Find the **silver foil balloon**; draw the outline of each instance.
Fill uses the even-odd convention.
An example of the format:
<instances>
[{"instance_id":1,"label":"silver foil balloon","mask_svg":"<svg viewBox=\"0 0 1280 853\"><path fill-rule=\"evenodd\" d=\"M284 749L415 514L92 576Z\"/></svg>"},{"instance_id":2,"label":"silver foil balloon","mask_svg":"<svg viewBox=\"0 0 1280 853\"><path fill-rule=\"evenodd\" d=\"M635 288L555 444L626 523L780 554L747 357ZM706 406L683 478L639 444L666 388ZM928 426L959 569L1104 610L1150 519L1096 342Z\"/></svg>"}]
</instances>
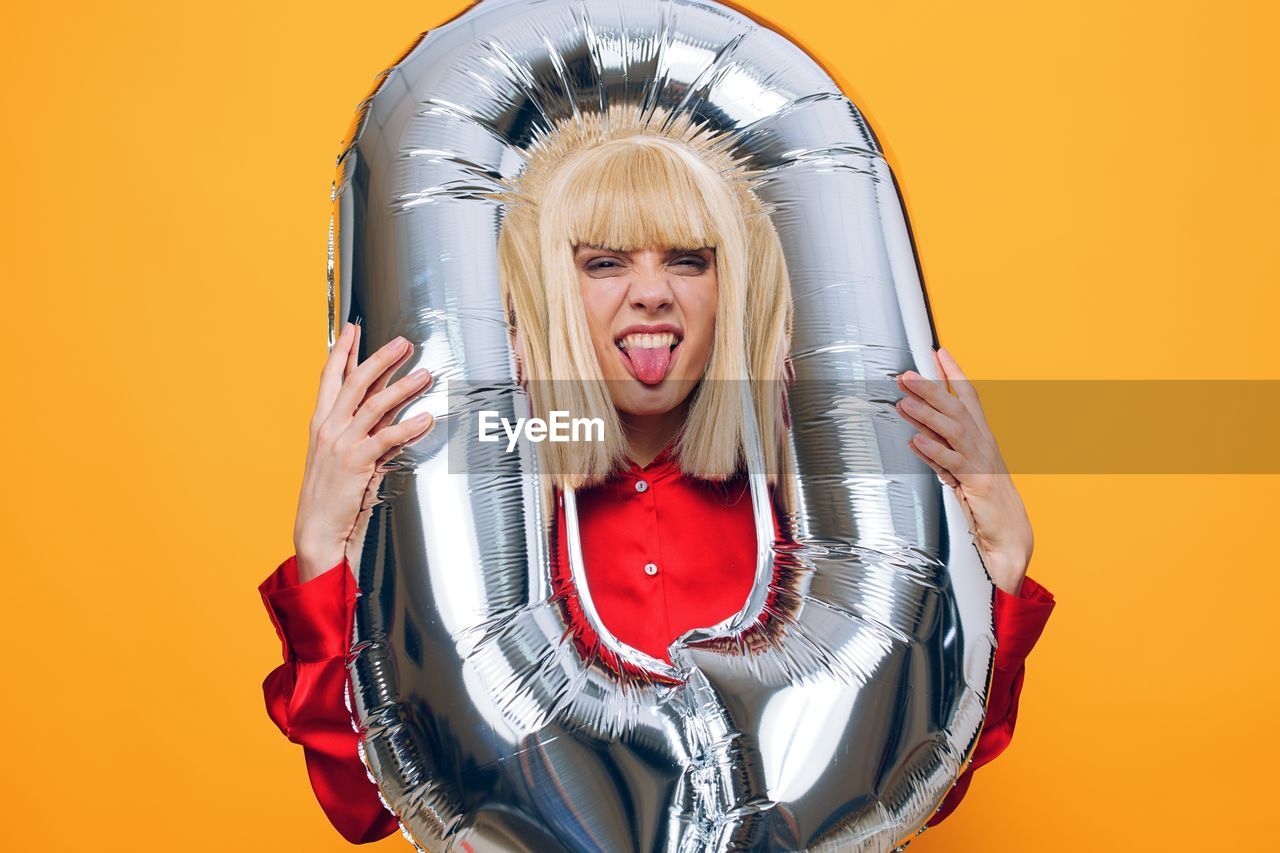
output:
<instances>
[{"instance_id":1,"label":"silver foil balloon","mask_svg":"<svg viewBox=\"0 0 1280 853\"><path fill-rule=\"evenodd\" d=\"M434 372L433 390L403 416L431 410L444 427L451 418L449 385L501 377L468 392L473 401L518 417L523 411L497 278L496 253L501 211L491 196L523 166L522 151L537 130L621 100L658 105L731 133L735 153L769 176L761 191L783 243L794 291L792 419L796 510L783 521L790 544L774 548L756 445L750 468L760 541L757 590L737 618L684 636L671 650L674 680L636 680L582 656L553 597L537 458L522 452L484 466L460 464L443 428L403 452L384 481L354 562L361 587L350 662L351 706L369 773L411 840L426 849L546 851L887 850L907 842L934 812L970 756L982 724L994 648L992 587L954 495L905 446L913 429L894 412L891 376L909 368L935 379L932 324L896 182L865 119L819 65L785 37L734 9L701 0L664 2L483 0L419 39L380 79L360 108L339 163L330 251L330 342L344 319L364 323L363 357L398 334L418 344L413 364ZM769 582L787 606L763 645L731 641L758 621ZM621 659L663 667L605 634L604 640ZM581 553L570 535L575 578L581 587ZM575 523L572 493L564 505L571 532Z\"/></svg>"}]
</instances>

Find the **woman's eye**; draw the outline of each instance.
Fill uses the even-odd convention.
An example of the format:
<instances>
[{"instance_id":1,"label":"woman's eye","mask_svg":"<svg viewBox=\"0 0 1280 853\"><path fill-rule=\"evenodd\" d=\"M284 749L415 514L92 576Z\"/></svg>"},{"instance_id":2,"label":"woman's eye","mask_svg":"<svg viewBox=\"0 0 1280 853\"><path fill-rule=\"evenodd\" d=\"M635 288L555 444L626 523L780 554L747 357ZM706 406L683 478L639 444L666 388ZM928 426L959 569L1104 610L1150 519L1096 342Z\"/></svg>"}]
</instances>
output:
<instances>
[{"instance_id":1,"label":"woman's eye","mask_svg":"<svg viewBox=\"0 0 1280 853\"><path fill-rule=\"evenodd\" d=\"M609 271L623 267L616 259L602 258L587 262L584 269L588 271ZM682 257L671 263L691 267L699 271L705 270L709 264L702 258L696 255Z\"/></svg>"}]
</instances>

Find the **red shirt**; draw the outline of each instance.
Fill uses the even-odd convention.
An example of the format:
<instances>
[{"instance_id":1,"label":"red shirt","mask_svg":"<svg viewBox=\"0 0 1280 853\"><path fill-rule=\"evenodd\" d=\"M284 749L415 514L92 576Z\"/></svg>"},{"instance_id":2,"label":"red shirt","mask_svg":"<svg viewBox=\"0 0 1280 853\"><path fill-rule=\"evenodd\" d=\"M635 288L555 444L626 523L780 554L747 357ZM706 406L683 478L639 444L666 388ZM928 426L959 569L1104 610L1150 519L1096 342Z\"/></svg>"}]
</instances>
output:
<instances>
[{"instance_id":1,"label":"red shirt","mask_svg":"<svg viewBox=\"0 0 1280 853\"><path fill-rule=\"evenodd\" d=\"M744 478L718 484L683 476L667 450L645 468L634 464L612 481L577 493L584 568L599 618L620 641L666 661L668 645L689 629L714 624L740 611L754 582L756 542L749 490ZM371 842L397 831L396 818L382 806L357 752L357 739L344 699L346 677L345 658L358 589L346 561L307 583L299 585L295 557L288 558L259 588L283 646L284 663L269 674L263 686L269 715L290 740L302 745L313 790L334 827L351 843ZM1028 576L1018 597L996 589L995 608L997 647L988 711L972 760L929 823L933 827L951 813L967 791L973 772L1000 754L1011 742L1026 656L1037 641L1054 606L1054 596ZM563 512L558 509L554 580L566 599L577 642L591 647L595 636L583 618L570 584L567 558L559 544L565 536Z\"/></svg>"},{"instance_id":2,"label":"red shirt","mask_svg":"<svg viewBox=\"0 0 1280 853\"><path fill-rule=\"evenodd\" d=\"M749 483L744 476L719 483L683 476L668 447L644 468L634 464L611 480L576 494L585 577L599 617L619 641L670 664L669 644L690 629L713 625L741 611L754 585L757 543ZM568 565L566 520L560 500L552 549L554 589L565 596L569 617L579 648L617 667L612 655L596 643L596 635L580 608Z\"/></svg>"}]
</instances>

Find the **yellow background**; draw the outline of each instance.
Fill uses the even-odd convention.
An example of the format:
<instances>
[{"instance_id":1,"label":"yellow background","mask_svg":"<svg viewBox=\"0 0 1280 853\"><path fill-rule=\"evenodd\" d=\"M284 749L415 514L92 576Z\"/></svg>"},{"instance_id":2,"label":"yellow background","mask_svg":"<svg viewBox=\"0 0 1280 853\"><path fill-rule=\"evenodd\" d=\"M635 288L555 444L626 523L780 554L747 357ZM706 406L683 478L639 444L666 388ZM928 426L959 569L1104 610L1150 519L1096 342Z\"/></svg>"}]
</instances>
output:
<instances>
[{"instance_id":1,"label":"yellow background","mask_svg":"<svg viewBox=\"0 0 1280 853\"><path fill-rule=\"evenodd\" d=\"M3 17L3 219L4 508L8 552L0 848L7 850L346 850L312 797L300 753L265 717L259 684L280 653L254 587L288 554L315 382L326 352L325 251L333 161L359 98L414 35L459 11L458 1L234 3L9 3ZM752 0L746 6L780 25L822 59L871 118L905 191L941 339L972 378L1280 378L1274 348L1277 164L1277 14L1268 2L1053 2L910 3ZM1037 534L1031 574L1057 594L1059 606L1031 660L1014 744L981 772L959 812L912 844L912 851L1214 850L1239 839L1247 850L1265 847L1277 771L1275 476L1018 476ZM1237 440L1264 444L1277 438L1243 429ZM1157 436L1168 423L1129 424ZM397 836L376 849L409 849Z\"/></svg>"}]
</instances>

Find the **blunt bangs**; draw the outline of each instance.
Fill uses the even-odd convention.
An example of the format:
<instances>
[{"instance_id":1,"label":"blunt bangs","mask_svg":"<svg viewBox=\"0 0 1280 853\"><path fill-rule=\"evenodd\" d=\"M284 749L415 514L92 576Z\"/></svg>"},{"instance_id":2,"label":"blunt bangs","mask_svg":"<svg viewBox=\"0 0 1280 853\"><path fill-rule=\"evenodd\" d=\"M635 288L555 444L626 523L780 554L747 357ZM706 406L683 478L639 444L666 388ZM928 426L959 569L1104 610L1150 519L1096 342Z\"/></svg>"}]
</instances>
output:
<instances>
[{"instance_id":1,"label":"blunt bangs","mask_svg":"<svg viewBox=\"0 0 1280 853\"><path fill-rule=\"evenodd\" d=\"M723 242L705 198L704 187L685 158L670 147L632 137L603 145L586 153L586 161L571 169L571 175L562 189L562 198L573 200L559 208L567 214L562 221L570 245L590 245L614 251L627 252L650 247L689 249L718 246Z\"/></svg>"}]
</instances>

